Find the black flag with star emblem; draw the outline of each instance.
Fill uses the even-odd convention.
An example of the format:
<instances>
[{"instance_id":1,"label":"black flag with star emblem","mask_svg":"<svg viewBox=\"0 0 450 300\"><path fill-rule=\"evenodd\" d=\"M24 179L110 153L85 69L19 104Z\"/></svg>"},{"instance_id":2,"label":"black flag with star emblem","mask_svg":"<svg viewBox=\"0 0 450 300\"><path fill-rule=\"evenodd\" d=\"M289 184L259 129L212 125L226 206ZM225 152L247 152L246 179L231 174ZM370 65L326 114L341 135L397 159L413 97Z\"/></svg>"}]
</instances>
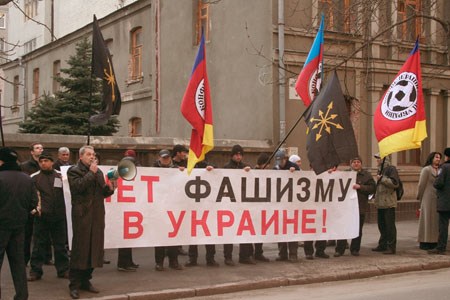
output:
<instances>
[{"instance_id":1,"label":"black flag with star emblem","mask_svg":"<svg viewBox=\"0 0 450 300\"><path fill-rule=\"evenodd\" d=\"M107 123L111 115L119 115L121 108L121 97L119 89L117 85L114 69L112 63L111 56L105 43L95 15L94 14L93 29L92 54L92 74L103 80L103 99L101 109L98 114L90 117L89 120L93 125L103 125Z\"/></svg>"},{"instance_id":2,"label":"black flag with star emblem","mask_svg":"<svg viewBox=\"0 0 450 300\"><path fill-rule=\"evenodd\" d=\"M317 175L332 168L343 162L349 162L350 159L358 155L358 150L354 133L345 101L336 72L333 73L325 86L315 100L311 104L307 113L307 119L308 133L306 146L307 148L307 155L311 166Z\"/></svg>"}]
</instances>

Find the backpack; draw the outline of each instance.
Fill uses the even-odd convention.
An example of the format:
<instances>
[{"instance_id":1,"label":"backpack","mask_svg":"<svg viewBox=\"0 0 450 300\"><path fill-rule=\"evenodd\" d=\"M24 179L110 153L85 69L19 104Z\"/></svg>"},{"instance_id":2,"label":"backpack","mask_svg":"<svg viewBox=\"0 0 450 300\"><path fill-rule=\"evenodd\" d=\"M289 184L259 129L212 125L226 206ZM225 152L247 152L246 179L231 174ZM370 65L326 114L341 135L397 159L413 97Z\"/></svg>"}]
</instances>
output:
<instances>
[{"instance_id":1,"label":"backpack","mask_svg":"<svg viewBox=\"0 0 450 300\"><path fill-rule=\"evenodd\" d=\"M399 179L399 187L394 191L396 191L397 201L401 200L404 193L403 184L400 178Z\"/></svg>"}]
</instances>

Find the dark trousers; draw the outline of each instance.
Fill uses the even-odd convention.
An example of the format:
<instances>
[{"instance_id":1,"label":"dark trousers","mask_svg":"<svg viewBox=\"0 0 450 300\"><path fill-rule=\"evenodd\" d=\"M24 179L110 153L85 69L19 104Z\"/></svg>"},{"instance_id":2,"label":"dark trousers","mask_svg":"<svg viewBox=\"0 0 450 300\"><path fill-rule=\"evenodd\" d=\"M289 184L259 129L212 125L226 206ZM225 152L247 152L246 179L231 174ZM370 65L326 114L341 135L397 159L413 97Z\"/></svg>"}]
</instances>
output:
<instances>
[{"instance_id":1,"label":"dark trousers","mask_svg":"<svg viewBox=\"0 0 450 300\"><path fill-rule=\"evenodd\" d=\"M232 259L233 245L234 244L225 244L223 245L224 257L226 259Z\"/></svg>"},{"instance_id":2,"label":"dark trousers","mask_svg":"<svg viewBox=\"0 0 450 300\"><path fill-rule=\"evenodd\" d=\"M83 288L87 288L89 286L90 280L91 278L92 280L92 274L94 270L93 268L85 269L74 269L70 268L69 273L69 289L71 290Z\"/></svg>"},{"instance_id":3,"label":"dark trousers","mask_svg":"<svg viewBox=\"0 0 450 300\"><path fill-rule=\"evenodd\" d=\"M132 248L119 248L118 251L118 256L117 267L124 268L131 267L134 263L132 257Z\"/></svg>"},{"instance_id":4,"label":"dark trousers","mask_svg":"<svg viewBox=\"0 0 450 300\"><path fill-rule=\"evenodd\" d=\"M47 254L48 236L50 236L53 242L55 265L58 276L63 276L65 272L67 272L69 268L69 259L66 247L66 221L63 219L52 221L46 220L40 217L35 217L34 222L34 241L33 250L31 258L31 273L34 273L38 275L42 275L43 271L42 267L46 260Z\"/></svg>"},{"instance_id":5,"label":"dark trousers","mask_svg":"<svg viewBox=\"0 0 450 300\"><path fill-rule=\"evenodd\" d=\"M169 263L170 265L176 263L178 263L178 247L180 246L170 246L166 247L155 247L155 260L156 264L161 265L163 265L165 256L167 250L167 255L169 259Z\"/></svg>"},{"instance_id":6,"label":"dark trousers","mask_svg":"<svg viewBox=\"0 0 450 300\"><path fill-rule=\"evenodd\" d=\"M279 257L282 258L288 258L288 249L289 251L289 256L297 256L298 248L298 242L296 241L294 242L284 242L278 243Z\"/></svg>"},{"instance_id":7,"label":"dark trousers","mask_svg":"<svg viewBox=\"0 0 450 300\"><path fill-rule=\"evenodd\" d=\"M244 243L246 244L239 244L239 259L247 259L253 255L253 244L249 243Z\"/></svg>"},{"instance_id":8,"label":"dark trousers","mask_svg":"<svg viewBox=\"0 0 450 300\"><path fill-rule=\"evenodd\" d=\"M28 300L28 293L26 271L24 259L24 228L16 229L12 229L0 228L0 272L2 267L5 252L7 253L11 273L16 293L14 297L15 300ZM1 292L0 297L1 299Z\"/></svg>"},{"instance_id":9,"label":"dark trousers","mask_svg":"<svg viewBox=\"0 0 450 300\"><path fill-rule=\"evenodd\" d=\"M216 251L215 250L215 245L213 244L211 245L205 245L206 253L206 262L213 262ZM198 246L196 245L190 245L188 249L189 261L193 262L197 262L198 256Z\"/></svg>"},{"instance_id":10,"label":"dark trousers","mask_svg":"<svg viewBox=\"0 0 450 300\"><path fill-rule=\"evenodd\" d=\"M385 209L378 209L377 214L378 228L380 233L380 237L378 245L381 248L387 249L396 250L396 238L397 234L395 222L395 208L389 208Z\"/></svg>"},{"instance_id":11,"label":"dark trousers","mask_svg":"<svg viewBox=\"0 0 450 300\"><path fill-rule=\"evenodd\" d=\"M313 255L314 253L314 247L316 253L324 253L324 252L326 248L327 242L326 240L322 240L318 241L305 241L304 244L304 251L305 255Z\"/></svg>"},{"instance_id":12,"label":"dark trousers","mask_svg":"<svg viewBox=\"0 0 450 300\"><path fill-rule=\"evenodd\" d=\"M350 252L359 252L360 250L361 243L362 237L362 231L365 220L365 214L360 214L359 217L359 233L358 237L352 239L351 241L350 248ZM343 254L345 251L347 243L347 240L338 240L337 243L335 250L337 252Z\"/></svg>"},{"instance_id":13,"label":"dark trousers","mask_svg":"<svg viewBox=\"0 0 450 300\"><path fill-rule=\"evenodd\" d=\"M442 251L446 251L446 249L448 238L448 229L450 216L450 212L448 211L444 211L446 212L438 212L439 214L439 229L438 244L436 248L438 250Z\"/></svg>"},{"instance_id":14,"label":"dark trousers","mask_svg":"<svg viewBox=\"0 0 450 300\"><path fill-rule=\"evenodd\" d=\"M24 249L24 255L25 265L27 265L30 261L31 255L31 251L32 247L31 246L33 238L33 234L34 220L35 216L30 214L28 218L27 222L25 226ZM45 262L49 262L52 258L51 243L49 235L47 235L46 238L46 247ZM67 240L67 235L66 238Z\"/></svg>"}]
</instances>

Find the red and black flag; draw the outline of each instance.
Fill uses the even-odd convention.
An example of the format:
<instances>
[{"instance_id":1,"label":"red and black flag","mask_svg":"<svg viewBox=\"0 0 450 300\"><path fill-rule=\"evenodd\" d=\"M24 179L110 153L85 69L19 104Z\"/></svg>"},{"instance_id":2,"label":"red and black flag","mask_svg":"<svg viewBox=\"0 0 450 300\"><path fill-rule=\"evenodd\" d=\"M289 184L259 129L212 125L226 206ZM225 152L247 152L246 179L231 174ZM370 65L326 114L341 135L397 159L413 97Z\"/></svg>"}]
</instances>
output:
<instances>
[{"instance_id":1,"label":"red and black flag","mask_svg":"<svg viewBox=\"0 0 450 300\"><path fill-rule=\"evenodd\" d=\"M101 79L103 83L103 99L101 108L98 114L94 115L89 118L92 125L103 125L107 123L111 115L119 115L121 108L121 95L117 83L110 53L105 43L95 15L94 14L93 29L92 54L92 74Z\"/></svg>"},{"instance_id":2,"label":"red and black flag","mask_svg":"<svg viewBox=\"0 0 450 300\"><path fill-rule=\"evenodd\" d=\"M312 167L317 175L332 168L343 162L349 162L350 159L358 155L358 150L354 133L345 101L336 72L333 72L325 87L321 90L319 94L309 107L307 114L307 124L309 131L306 145L308 158Z\"/></svg>"}]
</instances>

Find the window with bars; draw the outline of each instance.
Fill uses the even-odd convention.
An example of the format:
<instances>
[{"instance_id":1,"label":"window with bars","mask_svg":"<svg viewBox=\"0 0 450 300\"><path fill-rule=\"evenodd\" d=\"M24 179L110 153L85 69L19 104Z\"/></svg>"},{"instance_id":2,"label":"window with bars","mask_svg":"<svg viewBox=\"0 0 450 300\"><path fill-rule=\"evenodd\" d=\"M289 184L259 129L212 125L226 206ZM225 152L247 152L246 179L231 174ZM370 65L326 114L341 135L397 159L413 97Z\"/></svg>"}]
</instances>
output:
<instances>
[{"instance_id":1,"label":"window with bars","mask_svg":"<svg viewBox=\"0 0 450 300\"><path fill-rule=\"evenodd\" d=\"M209 23L210 19L209 8L209 4L207 1L203 0L197 0L197 4L196 25L196 44L197 46L200 42L202 31L205 37L205 41L209 41Z\"/></svg>"},{"instance_id":2,"label":"window with bars","mask_svg":"<svg viewBox=\"0 0 450 300\"><path fill-rule=\"evenodd\" d=\"M36 105L38 101L39 95L39 72L40 74L39 68L37 68L33 70L33 75L32 96L32 101L34 105Z\"/></svg>"},{"instance_id":3,"label":"window with bars","mask_svg":"<svg viewBox=\"0 0 450 300\"><path fill-rule=\"evenodd\" d=\"M409 20L401 24L397 28L397 34L400 39L408 41L415 41L417 37L423 38L422 33L422 25L421 18L417 17L413 17L417 14L422 13L422 5L421 0L398 0L397 5L397 22Z\"/></svg>"},{"instance_id":4,"label":"window with bars","mask_svg":"<svg viewBox=\"0 0 450 300\"><path fill-rule=\"evenodd\" d=\"M57 79L60 75L60 72L61 64L60 60L58 60L53 62L53 77L52 90L53 94L54 94L60 90L60 84L57 80L56 77Z\"/></svg>"},{"instance_id":5,"label":"window with bars","mask_svg":"<svg viewBox=\"0 0 450 300\"><path fill-rule=\"evenodd\" d=\"M143 45L142 38L142 27L137 27L131 31L130 36L131 37L130 42L131 68L130 73L131 80L137 80L143 77L142 70L142 49Z\"/></svg>"}]
</instances>

